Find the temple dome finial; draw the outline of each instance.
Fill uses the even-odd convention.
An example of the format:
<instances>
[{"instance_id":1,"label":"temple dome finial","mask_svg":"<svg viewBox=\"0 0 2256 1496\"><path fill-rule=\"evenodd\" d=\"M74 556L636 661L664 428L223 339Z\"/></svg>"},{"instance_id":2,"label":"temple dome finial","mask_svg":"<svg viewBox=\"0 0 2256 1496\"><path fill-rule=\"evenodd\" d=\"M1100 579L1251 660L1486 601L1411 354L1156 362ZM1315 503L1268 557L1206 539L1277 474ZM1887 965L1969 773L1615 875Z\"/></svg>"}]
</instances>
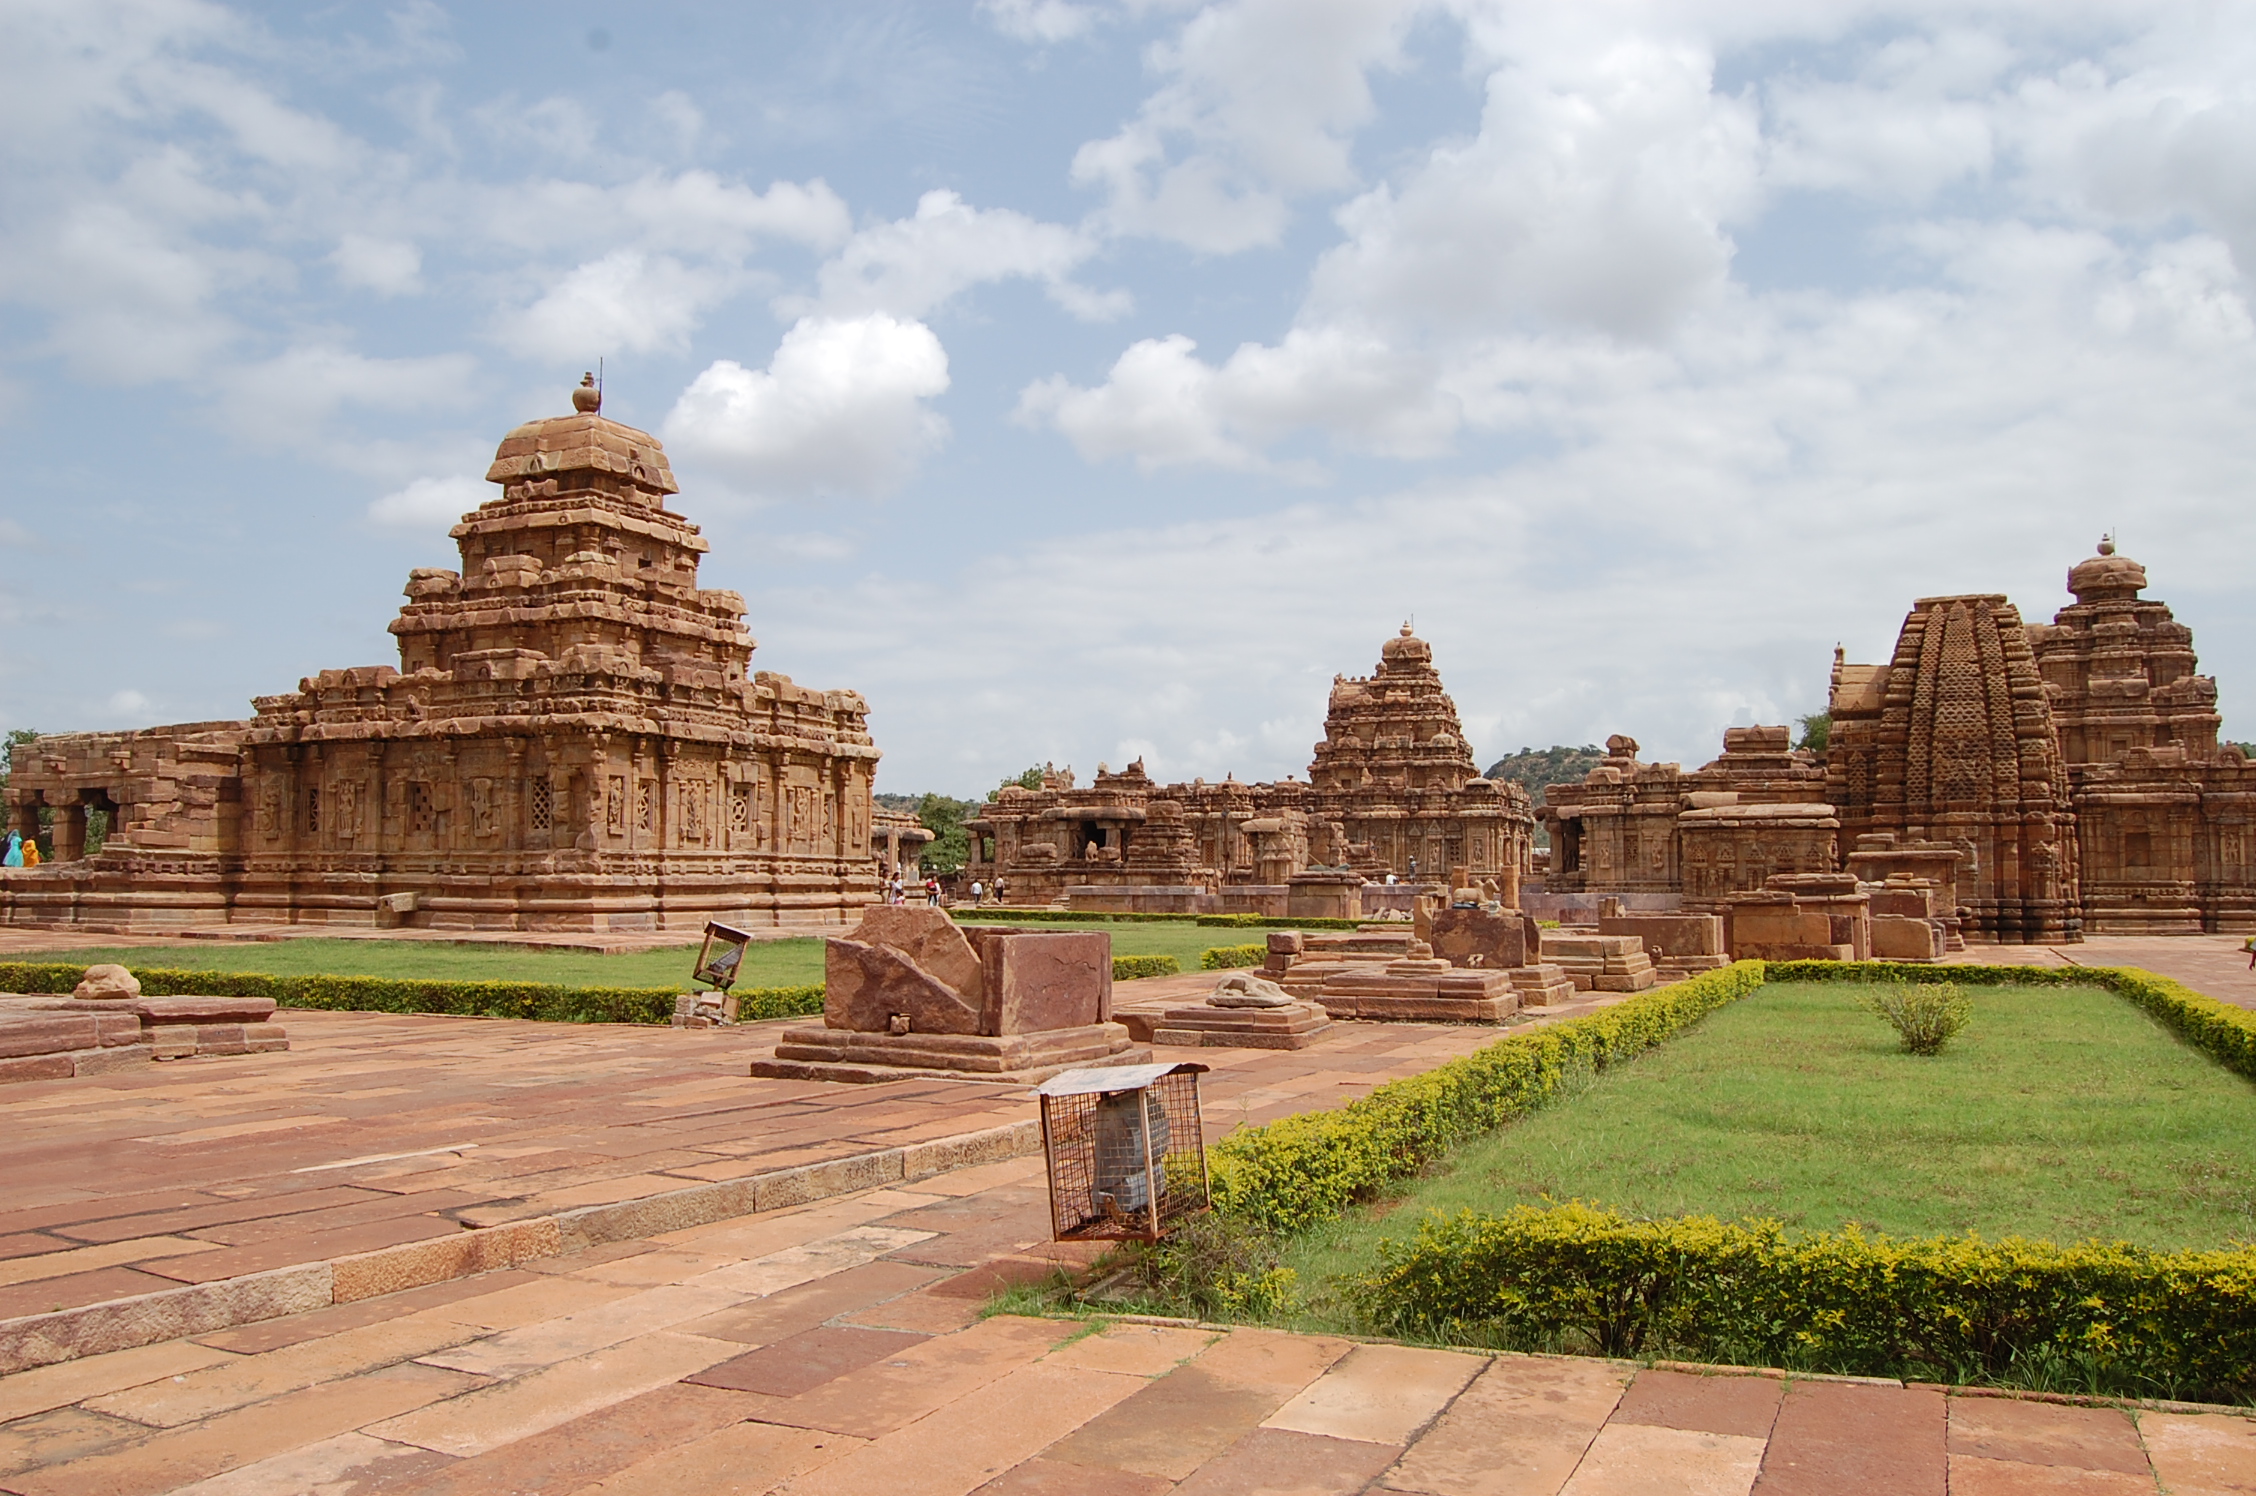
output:
<instances>
[{"instance_id":1,"label":"temple dome finial","mask_svg":"<svg viewBox=\"0 0 2256 1496\"><path fill-rule=\"evenodd\" d=\"M594 414L599 412L602 404L602 394L596 384L594 372L588 371L579 385L572 390L572 399L575 411L584 414Z\"/></svg>"},{"instance_id":2,"label":"temple dome finial","mask_svg":"<svg viewBox=\"0 0 2256 1496\"><path fill-rule=\"evenodd\" d=\"M2103 557L2109 557L2114 555L2116 551L2115 543L2111 533L2102 535L2097 547L2097 553Z\"/></svg>"}]
</instances>

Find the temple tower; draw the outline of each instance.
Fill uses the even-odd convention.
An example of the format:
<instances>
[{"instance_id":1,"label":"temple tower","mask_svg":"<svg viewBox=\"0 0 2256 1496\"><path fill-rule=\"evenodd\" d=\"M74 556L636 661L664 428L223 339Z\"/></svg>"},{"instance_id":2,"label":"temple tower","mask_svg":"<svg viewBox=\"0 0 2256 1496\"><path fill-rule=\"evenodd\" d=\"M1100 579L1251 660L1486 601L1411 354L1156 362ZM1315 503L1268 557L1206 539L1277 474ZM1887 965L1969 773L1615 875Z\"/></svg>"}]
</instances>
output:
<instances>
[{"instance_id":1,"label":"temple tower","mask_svg":"<svg viewBox=\"0 0 2256 1496\"><path fill-rule=\"evenodd\" d=\"M2034 653L2018 612L2001 594L1919 599L1903 626L1892 662L1880 669L1835 663L1826 799L1839 814L1843 845L1853 848L1859 835L1891 832L1901 841L1931 840L1957 844L1965 854L1959 884L1967 938L2005 943L2044 943L2079 939L2076 830L2066 773Z\"/></svg>"}]
</instances>

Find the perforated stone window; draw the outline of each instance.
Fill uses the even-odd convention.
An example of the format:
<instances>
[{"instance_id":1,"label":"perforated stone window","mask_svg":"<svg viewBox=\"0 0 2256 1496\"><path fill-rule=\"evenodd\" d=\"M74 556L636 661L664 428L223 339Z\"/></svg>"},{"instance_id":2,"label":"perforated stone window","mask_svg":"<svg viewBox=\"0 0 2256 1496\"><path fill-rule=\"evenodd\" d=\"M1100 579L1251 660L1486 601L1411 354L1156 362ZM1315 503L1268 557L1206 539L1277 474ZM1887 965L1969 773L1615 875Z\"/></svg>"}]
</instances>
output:
<instances>
[{"instance_id":1,"label":"perforated stone window","mask_svg":"<svg viewBox=\"0 0 2256 1496\"><path fill-rule=\"evenodd\" d=\"M406 807L407 829L412 834L426 834L433 828L433 810L430 785L418 782L409 782L406 792Z\"/></svg>"},{"instance_id":2,"label":"perforated stone window","mask_svg":"<svg viewBox=\"0 0 2256 1496\"><path fill-rule=\"evenodd\" d=\"M636 823L638 831L647 832L653 830L653 809L655 797L655 782L645 778L638 785Z\"/></svg>"},{"instance_id":3,"label":"perforated stone window","mask_svg":"<svg viewBox=\"0 0 2256 1496\"><path fill-rule=\"evenodd\" d=\"M533 831L542 832L550 830L553 822L553 793L551 783L545 778L536 778L530 782L528 800L528 824Z\"/></svg>"},{"instance_id":4,"label":"perforated stone window","mask_svg":"<svg viewBox=\"0 0 2256 1496\"><path fill-rule=\"evenodd\" d=\"M321 793L318 787L306 790L306 830L310 833L319 833L321 829Z\"/></svg>"},{"instance_id":5,"label":"perforated stone window","mask_svg":"<svg viewBox=\"0 0 2256 1496\"><path fill-rule=\"evenodd\" d=\"M752 786L748 783L738 783L731 786L729 821L731 830L738 833L747 833L751 825L752 801Z\"/></svg>"}]
</instances>

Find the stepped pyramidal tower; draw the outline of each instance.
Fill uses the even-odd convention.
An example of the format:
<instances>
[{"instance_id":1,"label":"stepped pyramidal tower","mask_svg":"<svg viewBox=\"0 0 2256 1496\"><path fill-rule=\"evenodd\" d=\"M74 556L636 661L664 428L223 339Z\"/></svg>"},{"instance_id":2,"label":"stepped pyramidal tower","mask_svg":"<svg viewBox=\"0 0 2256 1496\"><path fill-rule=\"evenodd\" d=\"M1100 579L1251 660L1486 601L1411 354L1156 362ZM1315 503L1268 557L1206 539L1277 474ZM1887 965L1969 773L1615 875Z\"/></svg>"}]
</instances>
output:
<instances>
[{"instance_id":1,"label":"stepped pyramidal tower","mask_svg":"<svg viewBox=\"0 0 2256 1496\"><path fill-rule=\"evenodd\" d=\"M9 785L11 824L35 827L42 806L53 809L57 860L0 887L0 912L10 922L118 926L332 922L517 929L694 929L710 916L754 925L836 925L877 896L870 842L874 749L858 693L802 689L785 676L753 671L741 596L697 585L707 541L666 502L679 490L657 439L604 417L592 379L573 392L574 414L532 421L508 433L486 475L502 492L453 527L461 569L415 569L394 622L401 664L320 671L294 692L257 698L252 720L40 738ZM107 813L112 833L96 856L81 856L90 811Z\"/></svg>"}]
</instances>

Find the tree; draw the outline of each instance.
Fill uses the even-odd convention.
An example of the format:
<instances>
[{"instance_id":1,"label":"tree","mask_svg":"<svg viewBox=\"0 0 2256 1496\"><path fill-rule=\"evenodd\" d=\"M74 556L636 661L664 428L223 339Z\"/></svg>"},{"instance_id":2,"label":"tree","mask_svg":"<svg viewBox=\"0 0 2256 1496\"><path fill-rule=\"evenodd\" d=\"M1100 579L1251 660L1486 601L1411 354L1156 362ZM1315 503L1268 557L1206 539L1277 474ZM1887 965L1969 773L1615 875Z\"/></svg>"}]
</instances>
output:
<instances>
[{"instance_id":1,"label":"tree","mask_svg":"<svg viewBox=\"0 0 2256 1496\"><path fill-rule=\"evenodd\" d=\"M1004 778L999 784L996 791L990 791L986 799L993 800L1001 789L1015 787L1031 790L1039 790L1043 787L1044 771L1041 766L1032 766L1015 775Z\"/></svg>"},{"instance_id":2,"label":"tree","mask_svg":"<svg viewBox=\"0 0 2256 1496\"><path fill-rule=\"evenodd\" d=\"M944 876L960 872L968 859L969 833L962 822L980 809L979 803L928 792L922 796L917 807L918 818L935 837L921 853L920 864L928 873Z\"/></svg>"},{"instance_id":3,"label":"tree","mask_svg":"<svg viewBox=\"0 0 2256 1496\"><path fill-rule=\"evenodd\" d=\"M1831 723L1830 711L1801 716L1798 720L1802 731L1796 747L1823 753L1828 746Z\"/></svg>"}]
</instances>

